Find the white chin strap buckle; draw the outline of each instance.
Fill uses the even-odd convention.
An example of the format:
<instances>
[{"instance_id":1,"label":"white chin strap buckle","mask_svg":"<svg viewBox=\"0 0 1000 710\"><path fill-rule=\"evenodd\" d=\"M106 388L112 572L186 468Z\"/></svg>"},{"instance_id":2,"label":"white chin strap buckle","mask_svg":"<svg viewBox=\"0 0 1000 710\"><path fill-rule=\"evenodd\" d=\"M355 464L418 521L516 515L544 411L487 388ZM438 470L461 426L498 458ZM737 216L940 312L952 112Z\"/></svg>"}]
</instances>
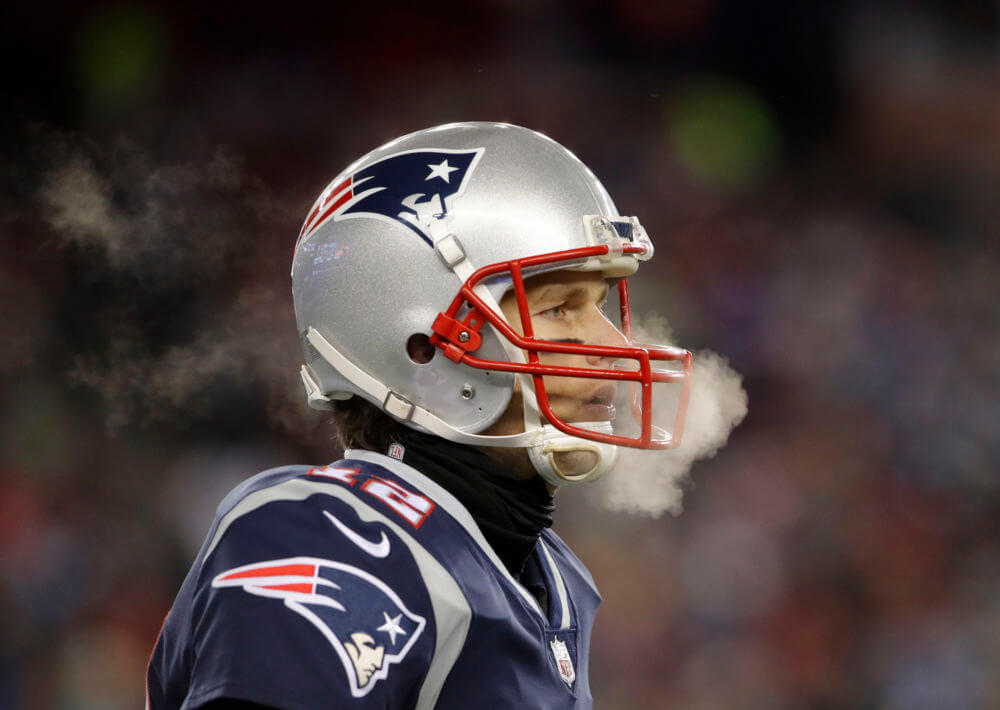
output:
<instances>
[{"instance_id":1,"label":"white chin strap buckle","mask_svg":"<svg viewBox=\"0 0 1000 710\"><path fill-rule=\"evenodd\" d=\"M618 446L567 435L551 425L544 425L541 442L528 447L529 458L536 471L549 483L557 486L594 481L612 469L617 459ZM609 421L575 423L573 425L611 435L613 427Z\"/></svg>"}]
</instances>

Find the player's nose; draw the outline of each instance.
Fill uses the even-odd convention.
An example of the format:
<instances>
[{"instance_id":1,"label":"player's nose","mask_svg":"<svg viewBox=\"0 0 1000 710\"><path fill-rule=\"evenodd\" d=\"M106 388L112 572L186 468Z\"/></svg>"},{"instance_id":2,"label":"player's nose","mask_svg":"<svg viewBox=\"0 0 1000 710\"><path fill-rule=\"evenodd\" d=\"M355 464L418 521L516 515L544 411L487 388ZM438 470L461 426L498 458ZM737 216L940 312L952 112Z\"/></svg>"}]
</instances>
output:
<instances>
[{"instance_id":1,"label":"player's nose","mask_svg":"<svg viewBox=\"0 0 1000 710\"><path fill-rule=\"evenodd\" d=\"M588 322L588 337L584 341L588 343L608 347L623 347L629 344L624 334L609 321L602 311L595 308L594 312ZM610 367L616 358L602 355L587 355L586 358L589 365L597 367Z\"/></svg>"}]
</instances>

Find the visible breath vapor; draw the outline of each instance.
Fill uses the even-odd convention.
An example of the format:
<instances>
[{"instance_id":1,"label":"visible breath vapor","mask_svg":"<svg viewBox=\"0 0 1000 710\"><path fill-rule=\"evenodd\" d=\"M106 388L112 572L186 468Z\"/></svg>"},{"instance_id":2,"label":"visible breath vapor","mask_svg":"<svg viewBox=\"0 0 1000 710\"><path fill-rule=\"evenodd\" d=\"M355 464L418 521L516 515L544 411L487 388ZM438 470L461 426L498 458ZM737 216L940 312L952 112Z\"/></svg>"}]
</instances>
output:
<instances>
[{"instance_id":1,"label":"visible breath vapor","mask_svg":"<svg viewBox=\"0 0 1000 710\"><path fill-rule=\"evenodd\" d=\"M701 351L694 354L690 399L681 444L675 449L652 451L621 447L619 451L619 461L614 471L595 484L594 491L602 506L610 510L642 514L658 517L667 511L678 515L682 509L683 486L695 461L713 457L726 442L732 429L744 419L748 410L748 400L740 374L731 368L724 357L710 351ZM669 329L663 317L654 315L639 319L633 326L634 339L640 343L671 343ZM674 411L679 386L658 385L654 387L654 412Z\"/></svg>"},{"instance_id":2,"label":"visible breath vapor","mask_svg":"<svg viewBox=\"0 0 1000 710\"><path fill-rule=\"evenodd\" d=\"M220 148L200 164L186 163L155 166L145 154L125 142L101 149L62 140L52 146L55 166L46 176L39 193L49 225L65 245L81 247L85 266L101 278L106 274L127 274L134 278L137 299L157 293L167 309L172 305L168 295L177 292L194 302L189 330L172 336L176 342L164 342L164 334L134 315L120 298L101 305L103 312L80 314L94 324L104 341L97 351L77 356L69 376L100 393L105 405L104 418L109 428L199 417L218 404L208 394L221 380L260 389L272 421L299 433L315 428L319 419L303 407L296 369L300 361L287 275L295 218L285 214L261 183L247 175L238 156Z\"/></svg>"},{"instance_id":3,"label":"visible breath vapor","mask_svg":"<svg viewBox=\"0 0 1000 710\"><path fill-rule=\"evenodd\" d=\"M103 156L93 149L63 144L55 149L57 166L47 174L40 195L48 222L65 243L100 249L111 268L138 271L160 283L193 274L209 275L221 272L247 235L246 227L264 222L276 212L274 204L260 183L245 176L240 157L221 147L203 162L156 166L136 147L121 141L108 148Z\"/></svg>"},{"instance_id":4,"label":"visible breath vapor","mask_svg":"<svg viewBox=\"0 0 1000 710\"><path fill-rule=\"evenodd\" d=\"M91 356L78 358L69 376L99 393L104 401L106 425L113 430L134 423L143 425L174 418L197 418L208 413L211 403L205 396L213 386L224 379L263 387L271 419L292 431L301 431L309 425L301 398L295 365L301 357L294 335L294 315L286 300L268 291L246 291L229 310L214 317L211 323L201 328L194 341L169 346L160 353L151 352L139 334L129 334L130 327L120 328L100 357Z\"/></svg>"}]
</instances>

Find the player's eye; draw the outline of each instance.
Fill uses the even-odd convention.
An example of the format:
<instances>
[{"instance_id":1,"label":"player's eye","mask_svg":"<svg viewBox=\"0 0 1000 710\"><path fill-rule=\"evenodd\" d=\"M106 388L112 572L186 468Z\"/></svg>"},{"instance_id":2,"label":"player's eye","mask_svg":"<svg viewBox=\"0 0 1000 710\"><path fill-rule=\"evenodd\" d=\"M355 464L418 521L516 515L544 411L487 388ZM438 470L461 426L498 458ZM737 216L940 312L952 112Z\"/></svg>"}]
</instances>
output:
<instances>
[{"instance_id":1,"label":"player's eye","mask_svg":"<svg viewBox=\"0 0 1000 710\"><path fill-rule=\"evenodd\" d=\"M541 312L540 315L550 318L560 319L566 317L566 308L564 303Z\"/></svg>"}]
</instances>

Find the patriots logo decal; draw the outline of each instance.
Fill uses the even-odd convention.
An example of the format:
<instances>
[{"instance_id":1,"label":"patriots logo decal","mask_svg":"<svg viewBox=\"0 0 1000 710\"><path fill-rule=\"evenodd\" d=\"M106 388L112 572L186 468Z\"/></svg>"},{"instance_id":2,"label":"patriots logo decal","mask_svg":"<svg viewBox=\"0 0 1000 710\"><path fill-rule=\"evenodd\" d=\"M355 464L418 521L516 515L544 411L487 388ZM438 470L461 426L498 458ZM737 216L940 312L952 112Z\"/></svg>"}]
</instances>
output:
<instances>
[{"instance_id":1,"label":"patriots logo decal","mask_svg":"<svg viewBox=\"0 0 1000 710\"><path fill-rule=\"evenodd\" d=\"M461 196L484 148L471 150L425 149L406 151L388 156L330 185L320 196L303 225L296 248L329 219L368 218L403 224L431 246L433 242L429 231L433 223L446 217L455 199Z\"/></svg>"},{"instance_id":2,"label":"patriots logo decal","mask_svg":"<svg viewBox=\"0 0 1000 710\"><path fill-rule=\"evenodd\" d=\"M382 581L365 571L347 564L311 557L295 557L241 566L219 574L212 581L213 588L236 587L254 595L282 600L286 607L304 617L319 630L330 643L343 665L354 697L365 697L380 680L386 678L392 665L403 660L425 628L426 620L408 609L398 595Z\"/></svg>"}]
</instances>

